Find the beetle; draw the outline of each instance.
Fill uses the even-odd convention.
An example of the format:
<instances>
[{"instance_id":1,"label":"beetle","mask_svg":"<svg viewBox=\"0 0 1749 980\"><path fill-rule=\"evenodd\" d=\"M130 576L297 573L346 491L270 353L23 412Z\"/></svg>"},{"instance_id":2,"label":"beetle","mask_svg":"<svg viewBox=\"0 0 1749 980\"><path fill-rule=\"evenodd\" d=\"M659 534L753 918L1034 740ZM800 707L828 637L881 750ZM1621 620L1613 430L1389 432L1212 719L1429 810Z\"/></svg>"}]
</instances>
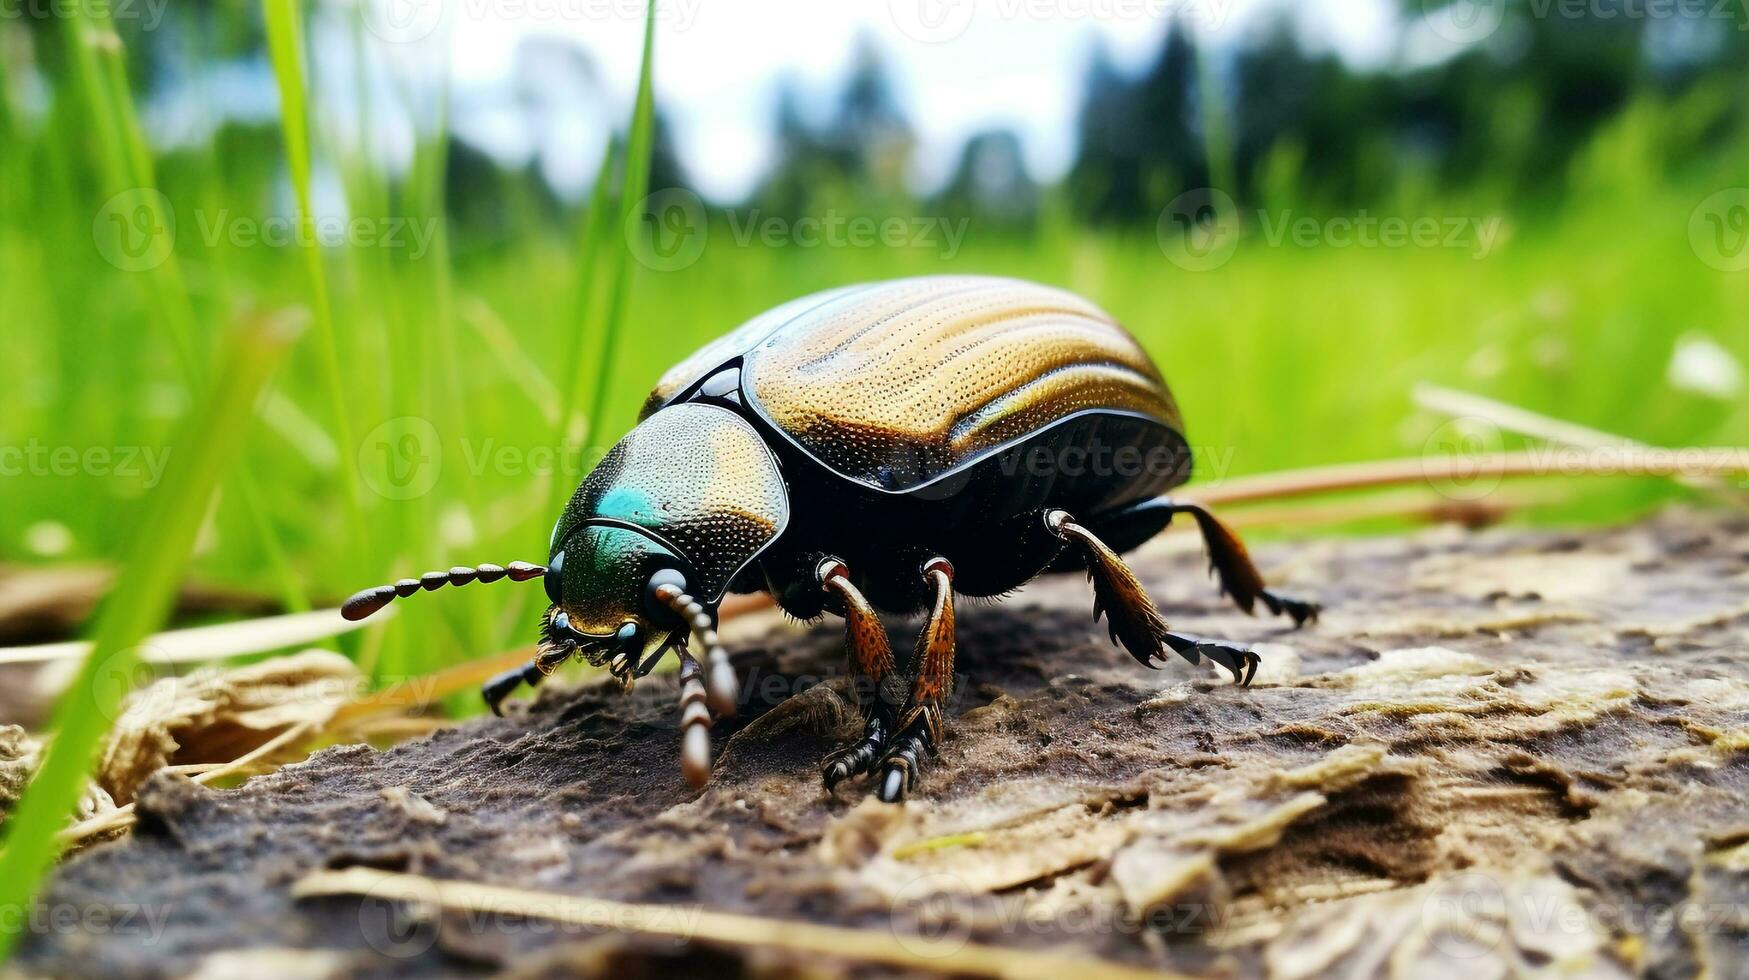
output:
<instances>
[{"instance_id":1,"label":"beetle","mask_svg":"<svg viewBox=\"0 0 1749 980\"><path fill-rule=\"evenodd\" d=\"M1112 638L1145 666L1156 668L1170 650L1193 664L1212 660L1248 686L1259 662L1248 646L1173 632L1121 557L1183 515L1196 521L1221 590L1248 613L1259 604L1301 626L1319 613L1315 604L1268 590L1238 537L1207 509L1165 494L1190 478L1191 454L1178 408L1158 368L1128 332L1091 302L1059 289L1001 277L933 276L855 285L803 297L754 318L681 361L659 379L634 426L582 481L554 526L547 562L455 568L359 592L342 606L345 617L358 620L413 592L469 582L542 578L549 598L532 661L489 680L482 694L494 712L519 683L535 685L575 655L631 684L673 651L679 659L682 772L697 787L711 775L711 719L735 713L738 680L714 626L725 594L768 591L783 611L807 621L832 612L845 620L851 699L862 717L863 735L821 763L828 792L850 777L872 773L879 798L896 802L915 788L923 762L942 741L942 710L953 684L955 596L999 597L1044 572L1086 571L1092 581L1095 619L1106 617ZM896 661L877 611L928 614L906 670Z\"/></svg>"}]
</instances>

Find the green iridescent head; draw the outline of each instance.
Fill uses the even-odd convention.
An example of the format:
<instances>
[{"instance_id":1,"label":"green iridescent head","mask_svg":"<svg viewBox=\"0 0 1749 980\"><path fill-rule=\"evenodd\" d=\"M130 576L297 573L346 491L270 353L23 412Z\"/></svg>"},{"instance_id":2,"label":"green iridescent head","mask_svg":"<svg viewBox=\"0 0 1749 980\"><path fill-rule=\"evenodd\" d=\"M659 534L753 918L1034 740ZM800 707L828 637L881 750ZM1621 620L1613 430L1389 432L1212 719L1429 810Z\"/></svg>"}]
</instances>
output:
<instances>
[{"instance_id":1,"label":"green iridescent head","mask_svg":"<svg viewBox=\"0 0 1749 980\"><path fill-rule=\"evenodd\" d=\"M625 654L640 673L652 667L676 632L686 635L677 618L651 591L664 582L677 584L708 611L715 608L733 578L773 541L788 521L788 497L775 459L749 423L724 408L684 403L653 414L619 442L581 484L554 528L546 582L551 605L543 622L543 640L555 644L569 639L594 663Z\"/></svg>"},{"instance_id":2,"label":"green iridescent head","mask_svg":"<svg viewBox=\"0 0 1749 980\"><path fill-rule=\"evenodd\" d=\"M554 528L546 567L521 562L455 568L360 591L342 606L347 619L367 618L397 598L440 587L501 580L524 581L543 576L551 603L541 619L541 645L532 663L488 684L487 702L494 707L515 684L548 673L575 653L627 680L651 670L664 653L696 635L709 657L708 697L716 714L733 713L736 681L714 632L715 610L730 583L781 534L789 519L788 494L776 459L749 422L725 408L688 402L654 412L622 439L579 486ZM688 752L696 776L700 751Z\"/></svg>"}]
</instances>

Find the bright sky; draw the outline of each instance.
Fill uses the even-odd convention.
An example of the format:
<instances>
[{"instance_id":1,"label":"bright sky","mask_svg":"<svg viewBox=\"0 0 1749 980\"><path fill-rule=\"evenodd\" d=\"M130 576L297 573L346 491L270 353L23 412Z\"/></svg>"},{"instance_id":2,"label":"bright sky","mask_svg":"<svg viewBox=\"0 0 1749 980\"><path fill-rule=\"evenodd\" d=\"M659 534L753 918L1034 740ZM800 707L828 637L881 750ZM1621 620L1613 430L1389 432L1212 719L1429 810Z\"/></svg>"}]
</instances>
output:
<instances>
[{"instance_id":1,"label":"bright sky","mask_svg":"<svg viewBox=\"0 0 1749 980\"><path fill-rule=\"evenodd\" d=\"M662 0L657 31L655 75L658 101L668 113L682 161L701 192L718 201L734 201L750 191L774 154L771 123L780 78L794 77L810 100L823 107L836 95L858 36L872 37L887 58L896 94L918 134L916 184L927 189L943 179L966 138L978 130L1001 125L1020 132L1034 176L1049 180L1064 172L1074 152L1073 124L1086 66L1097 37L1103 37L1120 64L1139 69L1156 53L1173 12L1196 27L1205 45L1231 45L1281 0ZM457 130L512 160L538 153L548 178L573 192L587 182L597 162L604 124L627 114L638 69L642 0L367 0L379 50L430 65L447 43ZM1299 0L1293 6L1305 37L1362 64L1382 60L1391 36L1393 0ZM539 83L554 67L529 61L523 42L532 37L578 44L593 58L612 105L555 104L558 87Z\"/></svg>"}]
</instances>

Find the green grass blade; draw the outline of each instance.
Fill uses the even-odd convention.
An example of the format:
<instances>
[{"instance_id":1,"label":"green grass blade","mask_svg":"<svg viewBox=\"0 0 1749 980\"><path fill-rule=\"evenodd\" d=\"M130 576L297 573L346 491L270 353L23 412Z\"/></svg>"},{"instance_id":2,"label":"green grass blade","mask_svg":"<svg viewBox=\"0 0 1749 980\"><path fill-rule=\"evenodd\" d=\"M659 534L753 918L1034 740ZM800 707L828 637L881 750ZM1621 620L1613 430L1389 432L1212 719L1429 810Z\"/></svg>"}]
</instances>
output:
<instances>
[{"instance_id":1,"label":"green grass blade","mask_svg":"<svg viewBox=\"0 0 1749 980\"><path fill-rule=\"evenodd\" d=\"M0 26L0 158L8 157L10 149L15 146L16 132L15 114L11 99L11 90L8 69L4 53L9 39L10 25Z\"/></svg>"},{"instance_id":2,"label":"green grass blade","mask_svg":"<svg viewBox=\"0 0 1749 980\"><path fill-rule=\"evenodd\" d=\"M651 0L647 8L639 81L625 154L619 224L609 222L617 143L610 137L587 205L579 237L579 279L568 321L560 325L565 350L558 368L561 402L552 445L567 446L572 433L578 404L589 403L584 438L598 451L606 448L602 433L609 386L618 348L619 321L629 269L629 245L621 234L628 208L640 207L647 190L653 132L653 53L656 0ZM549 511L557 513L574 489L562 468L554 467L549 484ZM605 311L598 312L598 290L604 281L611 287ZM527 600L523 592L511 605L517 620Z\"/></svg>"},{"instance_id":3,"label":"green grass blade","mask_svg":"<svg viewBox=\"0 0 1749 980\"><path fill-rule=\"evenodd\" d=\"M112 27L106 5L81 3L67 25L69 47L86 102L99 124L100 166L110 195L137 188L149 192L158 188L155 162L128 89L125 49ZM195 342L198 318L175 252L170 253L147 274L143 292L152 315L170 340L185 384L196 390L202 385L207 366ZM239 468L233 477L239 491L236 498L266 557L289 609L307 606L283 559L283 550L260 506L248 470ZM163 227L171 216L161 213L163 198L154 192L137 194L138 206L151 210L153 227Z\"/></svg>"},{"instance_id":4,"label":"green grass blade","mask_svg":"<svg viewBox=\"0 0 1749 980\"><path fill-rule=\"evenodd\" d=\"M609 261L611 226L608 221L617 147L611 136L604 147L602 160L586 207L578 240L579 279L569 317L559 327L565 350L559 362L561 399L552 445L564 446L571 437L575 414L586 396L589 373L584 353L597 349L590 344L597 339L590 331L595 322L596 291L601 278L602 265ZM552 477L549 509L557 512L572 491L563 473L555 469Z\"/></svg>"},{"instance_id":5,"label":"green grass blade","mask_svg":"<svg viewBox=\"0 0 1749 980\"><path fill-rule=\"evenodd\" d=\"M162 483L154 491L120 574L100 613L93 646L76 679L58 705L54 719L55 734L45 761L6 825L5 851L0 854L0 908L24 909L59 852L54 835L65 825L84 786L96 748L109 727L123 694L116 685L100 682L106 675L130 676L138 660L137 645L163 624L184 566L219 481L233 462L253 416L253 408L293 333L283 321L266 320L238 332L201 406L184 424ZM0 923L0 959L10 954L29 917L10 916Z\"/></svg>"},{"instance_id":6,"label":"green grass blade","mask_svg":"<svg viewBox=\"0 0 1749 980\"><path fill-rule=\"evenodd\" d=\"M319 345L321 368L331 404L344 479L344 491L353 539L370 551L368 529L363 513L362 478L358 468L355 439L342 370L323 253L315 235L315 217L312 206L312 161L309 131L309 102L302 57L304 42L298 0L263 0L266 35L280 97L282 138L298 206L299 248L304 254Z\"/></svg>"},{"instance_id":7,"label":"green grass blade","mask_svg":"<svg viewBox=\"0 0 1749 980\"><path fill-rule=\"evenodd\" d=\"M151 157L146 146L127 90L125 51L110 22L107 6L94 0L83 0L72 7L65 25L69 56L82 94L88 106L99 149L99 162L106 197L139 190L133 205L148 210L152 227L165 227L171 217L162 213L163 198L157 194ZM184 379L199 378L202 364L194 348L194 313L173 251L143 279L146 304L171 341Z\"/></svg>"},{"instance_id":8,"label":"green grass blade","mask_svg":"<svg viewBox=\"0 0 1749 980\"><path fill-rule=\"evenodd\" d=\"M581 234L580 279L571 321L561 327L576 339L561 362L562 403L554 445L562 445L569 439L577 405L587 400L585 438L597 449L605 449L602 431L618 342L619 325L630 271L629 246L620 234L631 211L640 206L647 192L653 136L653 50L657 0L651 0L647 8L638 87L625 151L618 225L608 222L616 145L610 138L587 207ZM550 497L555 511L572 493L561 473L554 471ZM597 289L604 280L610 289L605 311L597 313Z\"/></svg>"},{"instance_id":9,"label":"green grass blade","mask_svg":"<svg viewBox=\"0 0 1749 980\"><path fill-rule=\"evenodd\" d=\"M647 10L638 90L629 134L617 229L626 229L639 209L643 208L648 189L654 131L653 82L653 46L657 0L650 0ZM617 353L621 326L634 263L628 260L630 245L621 235L619 247L614 249L613 279L596 365L585 437L600 450L606 450L605 426L610 385Z\"/></svg>"}]
</instances>

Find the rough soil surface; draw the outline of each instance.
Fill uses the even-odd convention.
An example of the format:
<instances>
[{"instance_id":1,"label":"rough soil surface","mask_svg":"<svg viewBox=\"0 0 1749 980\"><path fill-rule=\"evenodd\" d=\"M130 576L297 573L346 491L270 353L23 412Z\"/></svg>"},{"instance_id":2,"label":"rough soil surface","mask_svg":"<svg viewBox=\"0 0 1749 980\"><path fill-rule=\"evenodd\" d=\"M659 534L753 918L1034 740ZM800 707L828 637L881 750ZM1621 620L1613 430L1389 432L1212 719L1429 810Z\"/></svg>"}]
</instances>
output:
<instances>
[{"instance_id":1,"label":"rough soil surface","mask_svg":"<svg viewBox=\"0 0 1749 980\"><path fill-rule=\"evenodd\" d=\"M948 740L911 803L893 808L865 798L866 785L822 791L816 762L851 731L835 625L735 624L750 709L720 732L717 777L699 794L678 778L673 676L648 678L629 697L603 686L546 691L534 704L383 751L341 746L234 790L215 791L161 773L141 791L136 834L70 859L43 900L47 909L116 910L104 928L40 925L16 964L31 972L219 976L608 973L634 977L670 967L787 975L876 972L858 964L420 908L368 898L291 899L289 886L310 871L361 865L565 893L833 923L880 931L920 956L967 939L1192 973L1289 977L1460 974L1473 980L1548 968L1563 974L1749 977L1749 520L1676 511L1632 528L1588 533L1436 530L1404 538L1330 541L1260 549L1259 562L1282 586L1327 601L1323 623L1299 633L1237 613L1213 593L1192 539L1173 536L1137 558L1138 573L1178 626L1261 644L1264 665L1250 691L1184 663L1148 672L1108 642L1081 579L1043 580L1000 606L961 605L959 675ZM907 650L915 624L899 623L893 646Z\"/></svg>"}]
</instances>

